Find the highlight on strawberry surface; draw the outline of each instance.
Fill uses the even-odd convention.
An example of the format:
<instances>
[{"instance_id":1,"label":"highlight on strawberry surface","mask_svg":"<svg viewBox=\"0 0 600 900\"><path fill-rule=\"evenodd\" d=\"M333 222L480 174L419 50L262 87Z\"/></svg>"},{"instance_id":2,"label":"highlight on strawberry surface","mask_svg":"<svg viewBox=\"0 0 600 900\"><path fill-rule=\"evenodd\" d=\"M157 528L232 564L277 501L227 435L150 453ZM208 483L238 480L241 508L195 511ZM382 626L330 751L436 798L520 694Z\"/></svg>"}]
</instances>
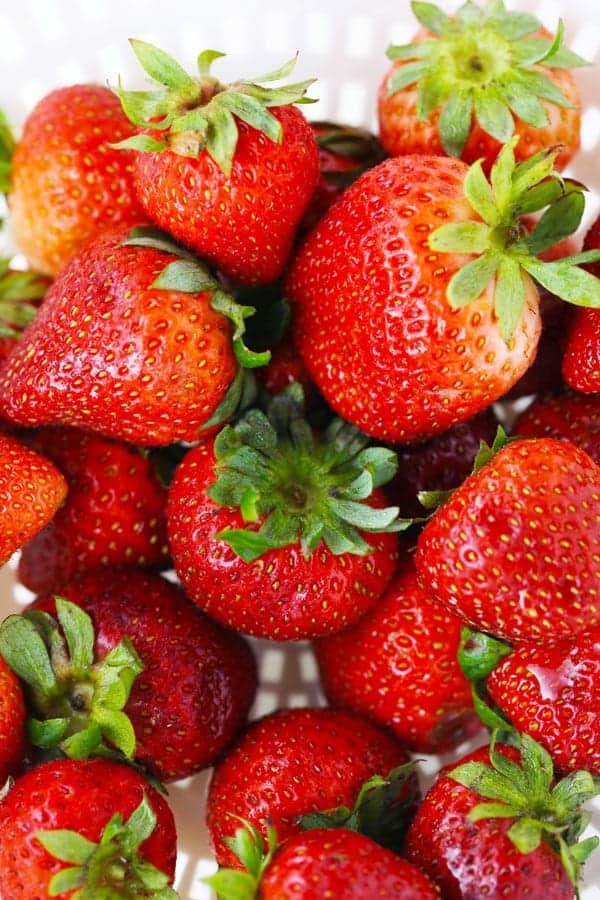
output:
<instances>
[{"instance_id":1,"label":"highlight on strawberry surface","mask_svg":"<svg viewBox=\"0 0 600 900\"><path fill-rule=\"evenodd\" d=\"M148 18L108 0L96 27L66 0L54 0L51 26L41 7L33 25L17 7L1 17L13 90L0 95L0 883L12 900L47 897L254 900L258 897L361 900L371 892L406 900L514 896L592 900L600 888L600 245L597 74L600 54L591 3L547 8L533 0L399 3L395 14L383 0L307 1L299 11L283 10L269 0L199 11L185 0Z\"/></svg>"}]
</instances>

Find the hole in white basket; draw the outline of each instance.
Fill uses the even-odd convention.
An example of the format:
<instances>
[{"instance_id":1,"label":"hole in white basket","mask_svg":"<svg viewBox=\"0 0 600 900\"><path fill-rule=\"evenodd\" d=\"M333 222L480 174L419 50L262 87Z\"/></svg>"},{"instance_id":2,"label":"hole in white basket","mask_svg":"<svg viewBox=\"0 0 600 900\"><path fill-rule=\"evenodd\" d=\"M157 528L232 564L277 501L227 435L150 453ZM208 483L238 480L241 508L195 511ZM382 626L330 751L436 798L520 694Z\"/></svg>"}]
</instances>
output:
<instances>
[{"instance_id":1,"label":"hole in white basket","mask_svg":"<svg viewBox=\"0 0 600 900\"><path fill-rule=\"evenodd\" d=\"M310 684L314 683L318 677L318 671L315 658L311 651L304 651L300 657L300 667L302 680Z\"/></svg>"},{"instance_id":2,"label":"hole in white basket","mask_svg":"<svg viewBox=\"0 0 600 900\"><path fill-rule=\"evenodd\" d=\"M280 704L277 692L262 688L260 689L251 714L251 718L254 719L268 714L279 708Z\"/></svg>"},{"instance_id":3,"label":"hole in white basket","mask_svg":"<svg viewBox=\"0 0 600 900\"><path fill-rule=\"evenodd\" d=\"M263 683L268 682L276 682L280 680L283 672L284 659L283 654L280 650L273 649L263 651L261 662L261 680Z\"/></svg>"}]
</instances>

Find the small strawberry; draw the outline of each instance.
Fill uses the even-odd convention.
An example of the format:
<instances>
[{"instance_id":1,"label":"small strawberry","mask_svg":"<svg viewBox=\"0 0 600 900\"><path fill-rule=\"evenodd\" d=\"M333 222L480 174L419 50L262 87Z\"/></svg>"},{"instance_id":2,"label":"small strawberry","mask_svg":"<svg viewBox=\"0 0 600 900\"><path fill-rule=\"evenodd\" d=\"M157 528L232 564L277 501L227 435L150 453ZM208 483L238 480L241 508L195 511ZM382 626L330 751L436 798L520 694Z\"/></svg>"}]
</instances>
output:
<instances>
[{"instance_id":1,"label":"small strawberry","mask_svg":"<svg viewBox=\"0 0 600 900\"><path fill-rule=\"evenodd\" d=\"M525 13L508 11L502 0L479 6L472 2L465 2L452 17L431 2L411 2L412 10L422 28L410 44L388 47L387 55L393 62L380 87L378 101L381 143L390 155L430 152L459 157L470 163L482 158L487 171L503 146L515 132L520 138L518 152L521 160L542 150L560 145L557 167L564 168L579 148L581 99L571 68L587 64L563 45L564 29L561 20L555 36L546 31L535 17Z\"/></svg>"},{"instance_id":2,"label":"small strawberry","mask_svg":"<svg viewBox=\"0 0 600 900\"><path fill-rule=\"evenodd\" d=\"M519 753L512 747L484 747L442 770L437 780L424 799L408 832L405 850L408 860L419 867L439 885L443 897L454 900L511 896L526 897L530 900L572 900L581 872L581 865L598 844L598 837L577 842L590 818L579 807L597 794L591 775L583 770L554 785L551 759L542 748L526 736L519 738Z\"/></svg>"},{"instance_id":3,"label":"small strawberry","mask_svg":"<svg viewBox=\"0 0 600 900\"><path fill-rule=\"evenodd\" d=\"M62 503L67 493L67 484L61 473L49 460L25 446L19 441L6 434L0 434L0 566L9 560L11 555L45 527Z\"/></svg>"},{"instance_id":4,"label":"small strawberry","mask_svg":"<svg viewBox=\"0 0 600 900\"><path fill-rule=\"evenodd\" d=\"M480 462L478 470L463 483L429 520L418 539L416 562L419 578L424 589L475 629L511 640L543 641L569 636L600 625L598 556L600 549L600 467L584 452L571 443L547 438L515 440Z\"/></svg>"},{"instance_id":5,"label":"small strawberry","mask_svg":"<svg viewBox=\"0 0 600 900\"><path fill-rule=\"evenodd\" d=\"M301 708L279 711L252 723L230 752L217 764L210 784L207 805L207 823L218 861L222 865L240 867L227 841L236 831L236 816L245 819L266 838L268 826L273 826L282 841L301 830L300 817L310 813L327 812L342 806L352 808L365 781L376 774L386 778L395 768L407 765L408 756L390 734L353 714L333 710ZM404 802L410 807L416 786L414 773L399 789L401 794L392 799L392 806Z\"/></svg>"},{"instance_id":6,"label":"small strawberry","mask_svg":"<svg viewBox=\"0 0 600 900\"><path fill-rule=\"evenodd\" d=\"M58 89L45 96L30 113L12 157L9 197L11 227L17 243L35 270L54 277L89 239L123 222L132 224L145 218L136 200L133 185L133 153L113 149L110 144L132 135L135 130L122 111L118 99L108 87L90 84L81 84Z\"/></svg>"},{"instance_id":7,"label":"small strawberry","mask_svg":"<svg viewBox=\"0 0 600 900\"><path fill-rule=\"evenodd\" d=\"M271 351L271 358L267 365L257 370L257 378L269 394L273 395L281 392L295 382L302 386L307 405L309 405L311 397L314 392L314 387L302 359L290 339L286 338L273 347Z\"/></svg>"},{"instance_id":8,"label":"small strawberry","mask_svg":"<svg viewBox=\"0 0 600 900\"><path fill-rule=\"evenodd\" d=\"M12 268L10 259L0 259L0 362L8 356L26 325L30 323L34 318L40 303L50 284L50 280L34 272L22 271Z\"/></svg>"},{"instance_id":9,"label":"small strawberry","mask_svg":"<svg viewBox=\"0 0 600 900\"><path fill-rule=\"evenodd\" d=\"M141 133L116 145L137 150L134 179L138 198L149 219L229 276L243 283L269 283L280 277L294 240L297 225L309 201L318 178L318 154L313 132L303 115L292 104L302 102L310 81L273 88L256 83L278 81L291 73L295 61L253 80L224 85L209 73L212 62L224 54L208 49L198 56L199 77L189 75L165 51L143 41L132 40L132 47L145 72L160 86L153 92L118 91L125 112Z\"/></svg>"},{"instance_id":10,"label":"small strawberry","mask_svg":"<svg viewBox=\"0 0 600 900\"><path fill-rule=\"evenodd\" d=\"M366 446L369 441L353 427L335 419L319 437L302 417L301 392L296 384L274 399L267 415L257 409L247 411L235 426L226 426L217 437L190 450L177 469L168 496L168 533L174 567L188 595L210 616L243 633L279 640L303 639L344 629L377 601L394 570L399 553L396 532L410 524L398 520L396 507L387 507L379 486L391 477L396 466L393 451Z\"/></svg>"},{"instance_id":11,"label":"small strawberry","mask_svg":"<svg viewBox=\"0 0 600 900\"><path fill-rule=\"evenodd\" d=\"M44 897L55 897L61 900L78 897L123 898L143 897L156 900L177 900L177 894L169 888L175 878L176 834L173 816L165 800L132 768L107 759L81 760L62 759L43 764L18 779L0 803L0 874L3 896L8 900L32 900Z\"/></svg>"},{"instance_id":12,"label":"small strawberry","mask_svg":"<svg viewBox=\"0 0 600 900\"><path fill-rule=\"evenodd\" d=\"M470 685L458 667L457 659L462 623L424 592L418 585L413 563L409 561L401 568L378 603L354 625L336 634L322 638L314 643L322 686L331 706L354 711L391 730L403 745L414 751L425 753L446 752L477 732L480 724L473 710Z\"/></svg>"},{"instance_id":13,"label":"small strawberry","mask_svg":"<svg viewBox=\"0 0 600 900\"><path fill-rule=\"evenodd\" d=\"M30 445L57 465L67 479L69 491L66 501L48 525L24 547L19 562L19 580L34 593L45 593L55 590L82 572L103 565L127 564L141 566L165 566L169 558L166 531L166 489L160 482L152 462L135 447L74 429L57 427L39 429L31 435Z\"/></svg>"},{"instance_id":14,"label":"small strawberry","mask_svg":"<svg viewBox=\"0 0 600 900\"><path fill-rule=\"evenodd\" d=\"M567 392L558 396L536 400L517 419L514 428L516 434L531 437L549 437L569 441L584 450L600 466L600 397Z\"/></svg>"},{"instance_id":15,"label":"small strawberry","mask_svg":"<svg viewBox=\"0 0 600 900\"><path fill-rule=\"evenodd\" d=\"M63 588L63 597L37 599L22 616L9 616L0 627L0 649L7 662L27 685L33 743L40 747L58 746L65 754L82 757L113 747L144 765L164 781L183 778L211 764L244 725L256 689L256 673L253 655L241 636L226 631L199 613L178 587L154 574L133 568L117 569L108 568L91 572Z\"/></svg>"},{"instance_id":16,"label":"small strawberry","mask_svg":"<svg viewBox=\"0 0 600 900\"><path fill-rule=\"evenodd\" d=\"M461 161L435 156L411 156L389 159L362 175L340 198L301 245L289 272L285 289L293 308L293 339L318 389L335 412L374 437L394 443L421 441L464 421L504 395L533 362L540 331L539 299L533 279L568 302L600 306L600 281L578 267L580 255L546 263L536 257L580 223L584 197L574 184L565 186L552 170L557 151L541 154L519 165L515 161L513 140L500 154L488 183L478 161L469 170ZM533 233L520 221L523 214L547 207Z\"/></svg>"},{"instance_id":17,"label":"small strawberry","mask_svg":"<svg viewBox=\"0 0 600 900\"><path fill-rule=\"evenodd\" d=\"M577 391L588 393L600 392L600 310L583 308L576 311L569 332L563 360L562 370L564 378L568 385ZM589 229L584 242L584 251L600 250L600 215ZM600 277L600 264L596 263L590 266L590 270Z\"/></svg>"},{"instance_id":18,"label":"small strawberry","mask_svg":"<svg viewBox=\"0 0 600 900\"><path fill-rule=\"evenodd\" d=\"M149 446L196 440L229 391L238 385L236 356L242 366L263 364L269 354L251 354L242 342L243 320L253 310L237 305L200 263L181 256L177 247L157 234L122 226L92 241L65 267L48 292L38 315L3 367L0 383L0 408L10 420L25 425L63 424L99 432L111 438ZM235 320L233 335L229 319Z\"/></svg>"},{"instance_id":19,"label":"small strawberry","mask_svg":"<svg viewBox=\"0 0 600 900\"><path fill-rule=\"evenodd\" d=\"M26 713L25 702L20 682L7 665L2 657L0 657L0 786L4 785L8 777L16 775L24 763L29 744L27 739L26 726Z\"/></svg>"}]
</instances>

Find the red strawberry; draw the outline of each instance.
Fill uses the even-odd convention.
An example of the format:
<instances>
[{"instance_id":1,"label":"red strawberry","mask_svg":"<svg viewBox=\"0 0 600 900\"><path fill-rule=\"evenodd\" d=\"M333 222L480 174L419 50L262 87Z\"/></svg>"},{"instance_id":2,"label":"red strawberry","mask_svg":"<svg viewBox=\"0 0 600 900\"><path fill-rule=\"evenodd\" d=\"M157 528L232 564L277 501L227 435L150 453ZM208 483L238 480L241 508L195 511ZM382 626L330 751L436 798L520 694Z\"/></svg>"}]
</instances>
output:
<instances>
[{"instance_id":1,"label":"red strawberry","mask_svg":"<svg viewBox=\"0 0 600 900\"><path fill-rule=\"evenodd\" d=\"M26 447L14 438L5 434L0 434L0 565L4 564L16 550L20 548L47 524L60 506L67 493L66 481L57 468L47 459Z\"/></svg>"},{"instance_id":2,"label":"red strawberry","mask_svg":"<svg viewBox=\"0 0 600 900\"><path fill-rule=\"evenodd\" d=\"M257 377L269 394L273 395L279 393L295 382L302 386L306 400L308 405L311 396L314 392L314 388L306 370L304 363L290 339L284 339L271 350L271 359L267 365L257 370Z\"/></svg>"},{"instance_id":3,"label":"red strawberry","mask_svg":"<svg viewBox=\"0 0 600 900\"><path fill-rule=\"evenodd\" d=\"M236 815L248 821L266 838L268 824L273 826L282 841L301 830L299 817L309 813L329 811L341 806L352 807L364 782L375 775L387 776L394 768L407 764L408 756L391 735L353 714L333 710L304 708L279 711L251 724L232 750L217 764L210 784L207 803L207 823L218 861L222 865L240 867L226 840L228 835L233 836L237 827ZM415 791L414 774L403 790Z\"/></svg>"},{"instance_id":4,"label":"red strawberry","mask_svg":"<svg viewBox=\"0 0 600 900\"><path fill-rule=\"evenodd\" d=\"M0 385L0 404L8 418L25 425L62 424L97 431L106 436L144 445L167 444L182 440L195 440L224 397L236 374L236 354L245 366L249 356L241 342L243 316L248 314L225 294L201 265L177 257L177 248L158 238L148 238L145 232L130 239L130 228L121 227L88 244L66 267L50 289L38 315L5 364ZM228 315L237 320L233 342ZM252 366L268 359L250 354Z\"/></svg>"},{"instance_id":5,"label":"red strawberry","mask_svg":"<svg viewBox=\"0 0 600 900\"><path fill-rule=\"evenodd\" d=\"M134 195L132 165L134 154L112 148L111 143L126 138L135 130L122 111L118 99L108 87L90 84L81 84L55 90L42 99L29 115L13 155L9 193L11 225L16 241L34 268L45 274L55 276L89 239L122 222L134 223L144 218Z\"/></svg>"},{"instance_id":6,"label":"red strawberry","mask_svg":"<svg viewBox=\"0 0 600 900\"><path fill-rule=\"evenodd\" d=\"M26 325L33 320L40 303L50 284L49 280L35 272L22 271L11 268L9 259L0 259L0 363L10 353Z\"/></svg>"},{"instance_id":7,"label":"red strawberry","mask_svg":"<svg viewBox=\"0 0 600 900\"><path fill-rule=\"evenodd\" d=\"M596 463L600 464L600 397L569 392L559 396L536 400L517 419L514 429L516 434L533 437L549 437L569 441L584 450Z\"/></svg>"},{"instance_id":8,"label":"red strawberry","mask_svg":"<svg viewBox=\"0 0 600 900\"><path fill-rule=\"evenodd\" d=\"M2 657L0 657L0 785L4 785L8 777L16 774L23 765L29 744L27 739L25 723L26 719L25 703L20 683L18 679L9 668Z\"/></svg>"},{"instance_id":9,"label":"red strawberry","mask_svg":"<svg viewBox=\"0 0 600 900\"><path fill-rule=\"evenodd\" d=\"M416 563L420 581L425 589L474 628L511 640L545 641L550 638L567 637L600 624L600 605L598 601L598 556L600 549L600 468L582 450L567 442L543 438L511 442L464 482L428 522L418 540Z\"/></svg>"},{"instance_id":10,"label":"red strawberry","mask_svg":"<svg viewBox=\"0 0 600 900\"><path fill-rule=\"evenodd\" d=\"M63 900L75 896L74 890L105 897L141 897L176 900L177 895L167 887L175 880L176 836L173 816L164 798L136 771L115 761L102 759L86 760L61 759L39 766L20 778L0 803L0 866L3 896L8 900L29 900L50 896Z\"/></svg>"},{"instance_id":11,"label":"red strawberry","mask_svg":"<svg viewBox=\"0 0 600 900\"><path fill-rule=\"evenodd\" d=\"M541 150L561 145L557 166L564 168L579 148L581 101L576 82L569 68L585 65L585 61L562 45L563 29L561 22L555 39L534 16L507 11L502 1L480 7L472 3L463 5L452 18L432 3L412 3L412 9L422 28L410 44L389 47L387 54L393 62L380 87L378 101L381 142L389 154L436 153L459 157L470 163L482 158L488 170L503 146L515 132L520 138L518 154L523 159Z\"/></svg>"},{"instance_id":12,"label":"red strawberry","mask_svg":"<svg viewBox=\"0 0 600 900\"><path fill-rule=\"evenodd\" d=\"M269 283L281 274L293 244L297 226L318 179L318 154L313 132L301 112L290 104L301 101L311 81L269 89L243 80L227 86L210 75L210 65L221 53L206 51L198 57L200 77L191 77L166 53L147 43L137 40L130 42L144 70L161 86L153 93L119 91L126 114L143 132L119 145L140 150L135 163L136 195L149 218L227 275L244 283ZM277 71L254 80L274 81L287 76L293 67L293 61ZM158 121L158 129L146 128Z\"/></svg>"},{"instance_id":13,"label":"red strawberry","mask_svg":"<svg viewBox=\"0 0 600 900\"><path fill-rule=\"evenodd\" d=\"M505 394L533 361L540 330L538 298L532 277L568 301L579 303L584 292L592 304L600 304L600 282L569 261L543 262L535 257L564 233L565 212L579 222L583 200L578 192L566 195L552 173L553 152L515 167L514 142L504 148L488 184L478 162L469 169L460 161L434 156L408 156L388 160L360 176L303 242L292 264L286 289L294 307L293 338L317 387L336 413L373 436L393 443L420 441L467 419ZM520 222L521 213L551 202L532 234ZM542 192L537 187L540 176L547 184Z\"/></svg>"},{"instance_id":14,"label":"red strawberry","mask_svg":"<svg viewBox=\"0 0 600 900\"><path fill-rule=\"evenodd\" d=\"M587 393L600 392L600 310L581 308L575 312L569 333L563 361L563 376L568 385L575 390ZM586 236L583 247L584 251L600 251L600 216L592 225ZM597 261L589 267L593 273L600 277L600 263Z\"/></svg>"},{"instance_id":15,"label":"red strawberry","mask_svg":"<svg viewBox=\"0 0 600 900\"><path fill-rule=\"evenodd\" d=\"M587 822L579 807L596 794L591 776L585 772L578 773L578 783L566 781L553 793L551 760L540 747L526 737L521 739L521 766L516 765L519 755L513 747L482 748L443 770L423 801L409 830L405 850L408 860L423 869L441 888L442 896L448 900L473 900L477 897L519 896L534 900L571 900L580 874L580 864L597 844L596 840L577 842Z\"/></svg>"},{"instance_id":16,"label":"red strawberry","mask_svg":"<svg viewBox=\"0 0 600 900\"><path fill-rule=\"evenodd\" d=\"M211 764L244 725L256 689L256 673L253 655L241 636L226 631L199 613L177 586L143 570L106 568L86 575L61 589L62 598L38 599L29 609L59 617L60 630L45 616L44 621L55 636L53 644L43 642L44 633L34 634L38 619L16 616L8 617L0 628L0 649L12 668L28 683L32 713L41 719L37 745L58 744L67 754L83 756L95 751L103 739L143 764L165 781L185 777ZM75 633L84 649L69 660L60 637L61 630L72 648ZM111 695L106 685L120 677L132 690ZM41 682L39 672L48 672L48 649L55 671L50 685ZM31 655L36 647L36 664L33 670L21 660L27 647ZM57 718L65 720L61 733L55 735ZM37 662L43 656L43 669Z\"/></svg>"},{"instance_id":17,"label":"red strawberry","mask_svg":"<svg viewBox=\"0 0 600 900\"><path fill-rule=\"evenodd\" d=\"M518 730L525 732L541 744L552 756L555 766L562 771L586 770L594 775L600 775L600 747L597 740L600 729L600 629L596 628L588 634L543 645L520 643L494 669L486 681L491 698Z\"/></svg>"},{"instance_id":18,"label":"red strawberry","mask_svg":"<svg viewBox=\"0 0 600 900\"><path fill-rule=\"evenodd\" d=\"M457 659L462 623L424 592L417 583L413 564L407 563L395 577L381 599L354 625L336 634L322 638L314 643L323 688L330 704L335 707L348 709L392 730L403 745L418 752L435 753L448 751L478 731L479 723L473 709L470 684L459 669Z\"/></svg>"},{"instance_id":19,"label":"red strawberry","mask_svg":"<svg viewBox=\"0 0 600 900\"><path fill-rule=\"evenodd\" d=\"M68 479L69 491L66 501L49 524L24 547L19 562L19 578L24 585L36 593L50 592L82 572L100 565L127 564L142 566L164 566L168 559L166 528L166 490L160 483L152 462L134 447L77 430L57 427L37 430L32 436L33 447L55 463Z\"/></svg>"},{"instance_id":20,"label":"red strawberry","mask_svg":"<svg viewBox=\"0 0 600 900\"><path fill-rule=\"evenodd\" d=\"M385 508L385 499L378 487L394 473L394 453L382 448L366 448L367 438L337 419L317 438L301 414L297 384L275 398L268 416L256 409L248 411L235 427L225 427L215 439L191 449L177 469L168 495L168 532L174 567L188 595L209 615L243 633L279 640L308 638L340 630L360 617L378 599L395 568L398 552L396 532L408 524L397 521L397 507Z\"/></svg>"}]
</instances>

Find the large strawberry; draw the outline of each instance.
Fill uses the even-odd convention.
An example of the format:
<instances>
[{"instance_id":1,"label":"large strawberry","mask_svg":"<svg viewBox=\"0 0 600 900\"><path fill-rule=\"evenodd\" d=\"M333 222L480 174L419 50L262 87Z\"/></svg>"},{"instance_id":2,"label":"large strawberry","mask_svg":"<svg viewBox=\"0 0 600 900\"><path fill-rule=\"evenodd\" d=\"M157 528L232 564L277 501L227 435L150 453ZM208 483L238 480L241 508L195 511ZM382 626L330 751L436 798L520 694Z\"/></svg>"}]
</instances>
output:
<instances>
[{"instance_id":1,"label":"large strawberry","mask_svg":"<svg viewBox=\"0 0 600 900\"><path fill-rule=\"evenodd\" d=\"M517 440L503 447L461 485L427 523L418 540L416 559L418 575L425 589L474 628L510 640L544 641L550 638L567 637L600 625L598 558L600 547L600 467L584 452L571 443L547 438Z\"/></svg>"},{"instance_id":2,"label":"large strawberry","mask_svg":"<svg viewBox=\"0 0 600 900\"><path fill-rule=\"evenodd\" d=\"M582 309L576 311L569 333L563 360L563 375L566 382L575 390L587 393L600 392L600 310L592 309ZM589 229L584 242L584 250L600 250L600 215ZM590 268L596 275L600 275L600 267L597 263Z\"/></svg>"},{"instance_id":3,"label":"large strawberry","mask_svg":"<svg viewBox=\"0 0 600 900\"><path fill-rule=\"evenodd\" d=\"M301 112L291 104L302 101L310 81L270 89L257 83L277 81L291 73L295 59L275 72L225 86L209 73L212 62L223 54L208 49L198 56L199 77L190 75L164 51L138 39L130 43L145 72L160 86L153 92L119 91L125 112L140 129L140 135L122 142L118 146L137 149L134 174L138 199L150 219L228 275L244 283L267 283L279 277L291 250L297 226L318 179L318 154L313 132Z\"/></svg>"},{"instance_id":4,"label":"large strawberry","mask_svg":"<svg viewBox=\"0 0 600 900\"><path fill-rule=\"evenodd\" d=\"M19 778L0 803L0 875L3 896L8 900L31 900L43 897L54 897L63 900L74 897L121 898L145 897L149 900L177 900L177 894L169 888L175 878L176 836L174 819L165 799L132 768L111 760L78 760L64 759L45 763Z\"/></svg>"},{"instance_id":5,"label":"large strawberry","mask_svg":"<svg viewBox=\"0 0 600 900\"><path fill-rule=\"evenodd\" d=\"M502 150L488 183L478 161L469 170L461 161L435 156L411 156L389 159L362 175L335 204L303 243L291 266L286 288L294 309L294 340L318 389L338 414L373 436L396 443L422 440L465 420L506 393L533 361L540 330L538 296L533 279L572 304L600 305L600 282L576 264L592 255L570 257L556 262L544 262L536 257L579 223L583 209L582 193L565 185L552 174L555 151L515 164L514 141ZM521 221L521 214L548 207L532 233Z\"/></svg>"},{"instance_id":6,"label":"large strawberry","mask_svg":"<svg viewBox=\"0 0 600 900\"><path fill-rule=\"evenodd\" d=\"M69 482L69 492L65 503L43 530L24 546L19 562L19 580L35 593L49 592L68 582L77 574L101 565L127 564L142 566L165 566L169 558L166 531L166 489L160 482L154 464L135 447L75 429L57 427L37 429L29 439L29 444L57 465Z\"/></svg>"},{"instance_id":7,"label":"large strawberry","mask_svg":"<svg viewBox=\"0 0 600 900\"><path fill-rule=\"evenodd\" d=\"M563 26L561 21L555 37L543 29L536 18L520 11L506 11L503 0L479 6L472 2L464 3L452 17L431 2L412 2L412 9L422 28L410 44L389 47L387 55L394 62L381 84L378 99L380 138L385 149L392 155L429 152L459 157L469 163L482 158L488 170L504 144L516 133L520 138L518 153L522 159L543 149L561 145L557 165L563 169L579 148L581 105L579 92L570 68L585 65L585 61L563 45Z\"/></svg>"},{"instance_id":8,"label":"large strawberry","mask_svg":"<svg viewBox=\"0 0 600 900\"><path fill-rule=\"evenodd\" d=\"M398 555L396 532L408 524L397 519L398 508L387 507L379 486L391 477L396 467L393 451L366 446L369 439L338 419L317 437L303 417L297 384L275 398L267 415L258 409L248 410L235 426L226 426L217 437L190 450L177 469L168 496L168 532L174 567L189 596L208 614L232 628L248 634L279 640L309 638L340 630L358 618L376 602L393 573Z\"/></svg>"},{"instance_id":9,"label":"large strawberry","mask_svg":"<svg viewBox=\"0 0 600 900\"><path fill-rule=\"evenodd\" d=\"M566 440L580 447L596 462L600 465L600 396L594 395L578 394L571 391L553 397L538 399L527 408L517 419L514 428L516 434L532 437L550 437Z\"/></svg>"},{"instance_id":10,"label":"large strawberry","mask_svg":"<svg viewBox=\"0 0 600 900\"><path fill-rule=\"evenodd\" d=\"M12 554L46 526L65 498L67 491L67 484L61 473L49 460L25 446L13 437L0 433L0 565L4 564Z\"/></svg>"},{"instance_id":11,"label":"large strawberry","mask_svg":"<svg viewBox=\"0 0 600 900\"><path fill-rule=\"evenodd\" d=\"M255 663L250 649L240 636L226 631L199 613L176 585L143 570L106 568L86 575L63 588L63 597L38 599L23 616L9 616L0 627L0 651L27 685L33 743L40 747L57 746L68 755L83 756L114 747L143 764L163 780L169 781L187 776L212 763L244 725L256 688Z\"/></svg>"},{"instance_id":12,"label":"large strawberry","mask_svg":"<svg viewBox=\"0 0 600 900\"><path fill-rule=\"evenodd\" d=\"M12 157L9 202L12 229L17 243L34 268L45 274L55 276L71 257L91 238L123 222L134 223L145 218L135 197L132 167L134 154L114 149L111 144L133 134L135 130L123 112L118 99L107 86L80 84L58 89L45 96L30 113Z\"/></svg>"},{"instance_id":13,"label":"large strawberry","mask_svg":"<svg viewBox=\"0 0 600 900\"><path fill-rule=\"evenodd\" d=\"M26 713L25 702L21 685L17 677L0 656L0 785L4 785L8 777L16 774L24 764L28 746L26 730Z\"/></svg>"},{"instance_id":14,"label":"large strawberry","mask_svg":"<svg viewBox=\"0 0 600 900\"><path fill-rule=\"evenodd\" d=\"M37 316L6 362L0 380L0 407L8 418L23 425L64 424L100 432L110 437L144 445L168 444L181 440L196 440L229 391L238 385L236 355L243 366L264 362L268 356L247 353L242 342L243 320L251 310L238 306L201 264L189 257L182 259L174 243L122 226L90 242L63 270L49 291ZM234 333L227 317L234 319Z\"/></svg>"}]
</instances>

